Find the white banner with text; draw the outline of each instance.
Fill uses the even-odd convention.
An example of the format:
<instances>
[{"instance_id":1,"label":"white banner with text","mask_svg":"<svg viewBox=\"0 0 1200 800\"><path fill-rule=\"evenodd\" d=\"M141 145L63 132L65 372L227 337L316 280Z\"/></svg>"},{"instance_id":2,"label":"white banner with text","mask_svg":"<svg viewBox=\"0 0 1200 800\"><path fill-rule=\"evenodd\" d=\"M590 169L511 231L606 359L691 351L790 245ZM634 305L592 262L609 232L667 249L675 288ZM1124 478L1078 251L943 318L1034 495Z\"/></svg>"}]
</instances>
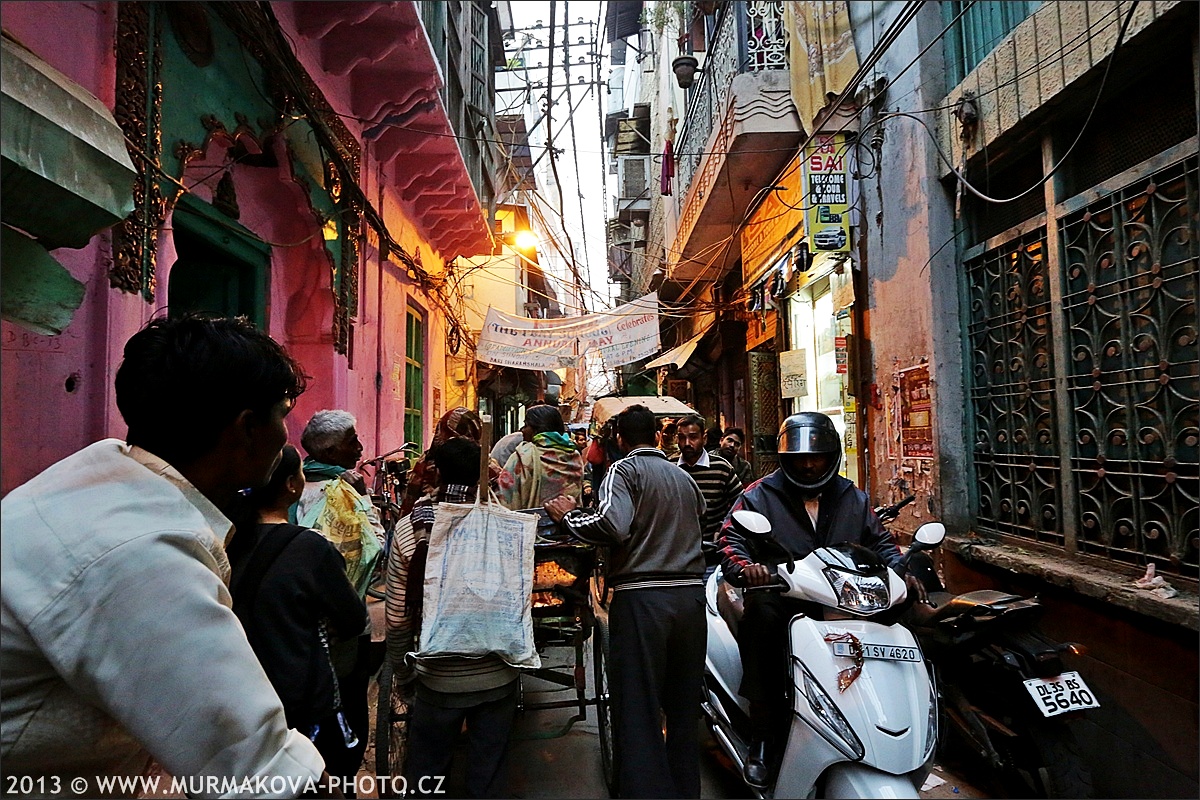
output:
<instances>
[{"instance_id":1,"label":"white banner with text","mask_svg":"<svg viewBox=\"0 0 1200 800\"><path fill-rule=\"evenodd\" d=\"M515 316L489 308L478 344L476 359L486 363L523 369L543 370L577 366L580 358L587 352L599 353L608 368L631 363L657 353L660 347L657 293L652 293L610 311L575 317L548 319L534 319Z\"/></svg>"}]
</instances>

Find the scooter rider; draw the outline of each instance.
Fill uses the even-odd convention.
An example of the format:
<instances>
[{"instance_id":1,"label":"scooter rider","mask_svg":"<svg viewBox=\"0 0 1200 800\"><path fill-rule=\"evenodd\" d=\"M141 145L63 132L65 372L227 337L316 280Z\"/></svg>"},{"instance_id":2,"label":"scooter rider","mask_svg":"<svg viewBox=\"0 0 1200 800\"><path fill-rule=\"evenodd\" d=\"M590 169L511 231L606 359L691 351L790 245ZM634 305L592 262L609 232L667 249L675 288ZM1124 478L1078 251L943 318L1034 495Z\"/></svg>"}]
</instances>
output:
<instances>
[{"instance_id":1,"label":"scooter rider","mask_svg":"<svg viewBox=\"0 0 1200 800\"><path fill-rule=\"evenodd\" d=\"M765 562L777 563L783 555L780 546L798 561L818 547L844 543L860 544L877 552L890 567L900 562L900 551L874 512L866 494L838 473L842 453L841 438L830 417L816 412L802 412L788 417L782 424L777 440L780 467L747 489L732 508L721 529L719 542L724 578L736 586L763 586L774 579ZM747 594L737 636L744 673L739 693L750 701L752 744L743 775L749 785L764 789L770 781L770 735L787 711L787 624L802 607L802 602L772 593ZM732 513L742 509L760 512L771 522L774 547L733 524Z\"/></svg>"}]
</instances>

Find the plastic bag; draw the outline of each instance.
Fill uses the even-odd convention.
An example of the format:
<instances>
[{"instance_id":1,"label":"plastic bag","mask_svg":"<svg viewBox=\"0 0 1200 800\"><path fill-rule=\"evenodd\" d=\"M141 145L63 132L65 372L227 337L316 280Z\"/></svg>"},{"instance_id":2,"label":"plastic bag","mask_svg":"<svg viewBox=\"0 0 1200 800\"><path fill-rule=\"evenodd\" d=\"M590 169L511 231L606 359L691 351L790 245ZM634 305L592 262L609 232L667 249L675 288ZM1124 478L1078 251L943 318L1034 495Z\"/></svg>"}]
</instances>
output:
<instances>
[{"instance_id":1,"label":"plastic bag","mask_svg":"<svg viewBox=\"0 0 1200 800\"><path fill-rule=\"evenodd\" d=\"M419 652L413 656L417 660L449 655L475 657L495 653L513 667L540 668L540 660L534 642L531 607L536 516L509 511L496 504L474 505L441 503L438 508L430 536L425 576L422 626Z\"/></svg>"},{"instance_id":2,"label":"plastic bag","mask_svg":"<svg viewBox=\"0 0 1200 800\"><path fill-rule=\"evenodd\" d=\"M345 560L347 576L358 592L360 597L364 597L382 550L366 512L371 503L342 478L326 481L322 501L313 505L298 524L316 529L337 548Z\"/></svg>"}]
</instances>

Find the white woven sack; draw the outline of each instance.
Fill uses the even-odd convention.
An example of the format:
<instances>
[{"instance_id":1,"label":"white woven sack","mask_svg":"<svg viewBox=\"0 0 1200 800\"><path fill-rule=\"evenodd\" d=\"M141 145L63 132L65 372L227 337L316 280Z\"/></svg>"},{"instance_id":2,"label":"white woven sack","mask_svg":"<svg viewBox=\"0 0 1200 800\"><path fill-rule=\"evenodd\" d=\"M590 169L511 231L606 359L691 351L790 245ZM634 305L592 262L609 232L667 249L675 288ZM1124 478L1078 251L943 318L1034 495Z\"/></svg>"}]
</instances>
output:
<instances>
[{"instance_id":1,"label":"white woven sack","mask_svg":"<svg viewBox=\"0 0 1200 800\"><path fill-rule=\"evenodd\" d=\"M434 524L431 530L424 585L423 617L419 653L413 655L418 660L450 655L476 657L494 653L514 667L538 668L541 664L534 642L531 606L537 516L509 511L496 504L443 504L438 504Z\"/></svg>"}]
</instances>

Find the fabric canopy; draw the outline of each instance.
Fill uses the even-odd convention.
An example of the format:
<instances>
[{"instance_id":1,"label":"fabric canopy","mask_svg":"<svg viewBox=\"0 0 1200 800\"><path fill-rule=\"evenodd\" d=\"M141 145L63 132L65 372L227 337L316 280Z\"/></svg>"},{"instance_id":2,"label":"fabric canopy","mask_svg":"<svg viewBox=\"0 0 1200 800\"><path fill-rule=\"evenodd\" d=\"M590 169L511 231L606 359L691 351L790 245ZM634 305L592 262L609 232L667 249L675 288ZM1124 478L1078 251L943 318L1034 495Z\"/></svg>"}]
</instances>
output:
<instances>
[{"instance_id":1,"label":"fabric canopy","mask_svg":"<svg viewBox=\"0 0 1200 800\"><path fill-rule=\"evenodd\" d=\"M646 364L646 369L651 369L668 366L683 367L691 357L703 338L708 334L711 324L704 327L702 331L682 344L664 353Z\"/></svg>"}]
</instances>

